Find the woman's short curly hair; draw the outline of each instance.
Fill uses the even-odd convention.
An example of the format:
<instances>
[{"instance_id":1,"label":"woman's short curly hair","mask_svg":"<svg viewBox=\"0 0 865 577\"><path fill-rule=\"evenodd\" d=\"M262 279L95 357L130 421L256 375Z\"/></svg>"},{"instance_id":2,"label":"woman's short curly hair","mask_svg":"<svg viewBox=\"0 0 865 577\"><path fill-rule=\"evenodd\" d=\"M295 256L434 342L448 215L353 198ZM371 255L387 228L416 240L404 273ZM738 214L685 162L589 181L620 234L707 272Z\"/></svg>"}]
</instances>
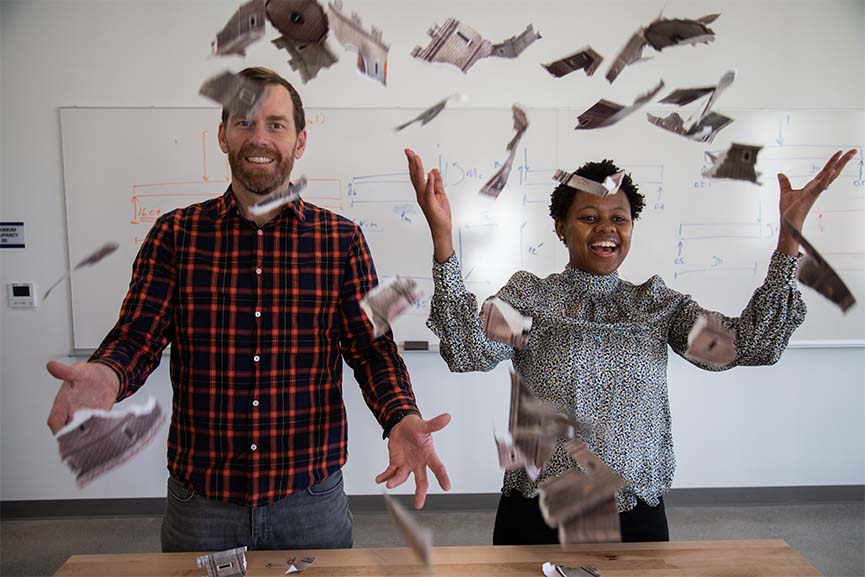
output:
<instances>
[{"instance_id":1,"label":"woman's short curly hair","mask_svg":"<svg viewBox=\"0 0 865 577\"><path fill-rule=\"evenodd\" d=\"M560 183L551 194L550 215L555 220L565 220L577 190ZM576 170L575 174L597 182L603 182L605 178L622 170L610 160L606 159L600 162L587 162ZM638 192L638 186L633 183L630 174L625 173L620 189L628 198L630 204L631 218L636 221L645 205L645 196Z\"/></svg>"}]
</instances>

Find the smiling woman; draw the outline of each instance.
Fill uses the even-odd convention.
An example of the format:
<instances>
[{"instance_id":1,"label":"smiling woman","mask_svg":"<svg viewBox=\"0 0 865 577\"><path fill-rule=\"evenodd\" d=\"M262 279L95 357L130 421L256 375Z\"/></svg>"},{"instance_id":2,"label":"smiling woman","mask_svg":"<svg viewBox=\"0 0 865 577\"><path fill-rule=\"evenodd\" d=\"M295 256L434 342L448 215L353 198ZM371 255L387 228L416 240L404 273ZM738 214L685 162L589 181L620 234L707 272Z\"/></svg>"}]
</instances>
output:
<instances>
[{"instance_id":1,"label":"smiling woman","mask_svg":"<svg viewBox=\"0 0 865 577\"><path fill-rule=\"evenodd\" d=\"M428 325L441 340L440 351L452 372L487 371L509 358L533 394L548 406L570 418L595 424L591 431L582 434L586 446L627 482L615 496L623 541L664 541L670 539L662 497L670 490L675 466L666 376L668 348L685 357L691 331L701 318L712 318L723 331L733 336L735 355L716 365L687 356L688 361L705 370L724 370L740 365L771 365L779 359L793 331L803 322L806 310L797 286L798 246L782 229L765 279L739 317L731 318L703 309L691 297L669 289L658 275L638 286L619 278L617 270L629 253L633 228L645 201L628 175L618 179L619 169L610 161L586 163L552 192L550 210L558 236L568 247L569 263L562 272L542 278L525 271L516 272L496 296L533 320L526 347L517 348L487 339L479 319L477 298L467 290L451 240L451 209L439 172L434 169L426 177L420 157L407 149L410 176L431 231L434 249L433 273L435 288ZM507 470L494 528L494 544L557 543L559 533L546 525L539 510L538 483L576 468L563 445L568 440L561 437L537 480L530 477L524 469ZM800 227L814 201L853 156L836 153L817 176L802 189L794 190L784 176L780 174L780 213Z\"/></svg>"},{"instance_id":2,"label":"smiling woman","mask_svg":"<svg viewBox=\"0 0 865 577\"><path fill-rule=\"evenodd\" d=\"M644 198L632 181L630 175L625 175L619 189L623 194L609 194L603 197L562 184L555 189L551 197L550 213L555 222L556 232L559 238L569 249L569 266L598 275L609 274L617 270L629 253L633 222L637 219L644 205ZM607 177L618 173L619 169L609 159L599 163L589 162L574 173L595 182L603 182Z\"/></svg>"}]
</instances>

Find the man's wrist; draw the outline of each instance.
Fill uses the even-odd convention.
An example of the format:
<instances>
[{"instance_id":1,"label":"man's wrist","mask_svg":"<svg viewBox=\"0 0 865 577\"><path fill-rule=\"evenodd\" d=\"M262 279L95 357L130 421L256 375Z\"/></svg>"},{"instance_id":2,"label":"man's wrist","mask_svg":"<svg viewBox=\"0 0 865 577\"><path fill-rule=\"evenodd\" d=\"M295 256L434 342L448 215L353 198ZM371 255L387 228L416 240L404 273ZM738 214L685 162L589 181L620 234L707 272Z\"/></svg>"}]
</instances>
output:
<instances>
[{"instance_id":1,"label":"man's wrist","mask_svg":"<svg viewBox=\"0 0 865 577\"><path fill-rule=\"evenodd\" d=\"M388 438L391 431L402 419L410 415L414 415L421 416L420 411L416 409L400 409L393 412L384 428L382 438L384 439Z\"/></svg>"}]
</instances>

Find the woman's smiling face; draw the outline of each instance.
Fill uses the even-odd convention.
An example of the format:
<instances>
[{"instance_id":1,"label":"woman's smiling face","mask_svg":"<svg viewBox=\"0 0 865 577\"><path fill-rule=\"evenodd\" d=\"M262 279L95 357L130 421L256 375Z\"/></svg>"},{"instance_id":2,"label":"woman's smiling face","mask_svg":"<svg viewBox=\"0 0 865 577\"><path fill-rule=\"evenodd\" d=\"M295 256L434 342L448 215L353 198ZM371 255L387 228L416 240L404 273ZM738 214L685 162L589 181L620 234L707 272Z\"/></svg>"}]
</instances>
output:
<instances>
[{"instance_id":1,"label":"woman's smiling face","mask_svg":"<svg viewBox=\"0 0 865 577\"><path fill-rule=\"evenodd\" d=\"M568 246L570 266L594 275L607 275L617 270L629 252L633 225L630 203L626 195L621 191L603 198L579 190L575 195L564 220L556 220L555 229L560 239Z\"/></svg>"}]
</instances>

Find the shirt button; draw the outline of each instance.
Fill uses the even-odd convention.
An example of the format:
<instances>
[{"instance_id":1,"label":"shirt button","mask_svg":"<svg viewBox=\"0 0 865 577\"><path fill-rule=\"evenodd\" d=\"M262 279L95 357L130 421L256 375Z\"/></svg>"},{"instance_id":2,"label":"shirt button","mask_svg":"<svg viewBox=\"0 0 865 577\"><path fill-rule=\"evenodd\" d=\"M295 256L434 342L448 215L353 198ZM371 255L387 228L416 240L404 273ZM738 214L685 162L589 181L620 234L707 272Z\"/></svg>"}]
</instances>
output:
<instances>
[{"instance_id":1,"label":"shirt button","mask_svg":"<svg viewBox=\"0 0 865 577\"><path fill-rule=\"evenodd\" d=\"M256 399L252 401L252 405L255 407L258 407L259 405L259 401Z\"/></svg>"},{"instance_id":2,"label":"shirt button","mask_svg":"<svg viewBox=\"0 0 865 577\"><path fill-rule=\"evenodd\" d=\"M261 317L261 312L259 311L255 311L255 317L257 318Z\"/></svg>"},{"instance_id":3,"label":"shirt button","mask_svg":"<svg viewBox=\"0 0 865 577\"><path fill-rule=\"evenodd\" d=\"M262 229L258 229L257 232L258 235L261 236L263 235L263 231Z\"/></svg>"},{"instance_id":4,"label":"shirt button","mask_svg":"<svg viewBox=\"0 0 865 577\"><path fill-rule=\"evenodd\" d=\"M262 273L262 269L260 268L256 268L255 272L257 273L255 274L261 275Z\"/></svg>"},{"instance_id":5,"label":"shirt button","mask_svg":"<svg viewBox=\"0 0 865 577\"><path fill-rule=\"evenodd\" d=\"M260 361L260 357L259 355L255 355L253 358L255 362L259 362Z\"/></svg>"},{"instance_id":6,"label":"shirt button","mask_svg":"<svg viewBox=\"0 0 865 577\"><path fill-rule=\"evenodd\" d=\"M252 444L250 447L252 451L256 451L258 447L257 446L256 444Z\"/></svg>"}]
</instances>

